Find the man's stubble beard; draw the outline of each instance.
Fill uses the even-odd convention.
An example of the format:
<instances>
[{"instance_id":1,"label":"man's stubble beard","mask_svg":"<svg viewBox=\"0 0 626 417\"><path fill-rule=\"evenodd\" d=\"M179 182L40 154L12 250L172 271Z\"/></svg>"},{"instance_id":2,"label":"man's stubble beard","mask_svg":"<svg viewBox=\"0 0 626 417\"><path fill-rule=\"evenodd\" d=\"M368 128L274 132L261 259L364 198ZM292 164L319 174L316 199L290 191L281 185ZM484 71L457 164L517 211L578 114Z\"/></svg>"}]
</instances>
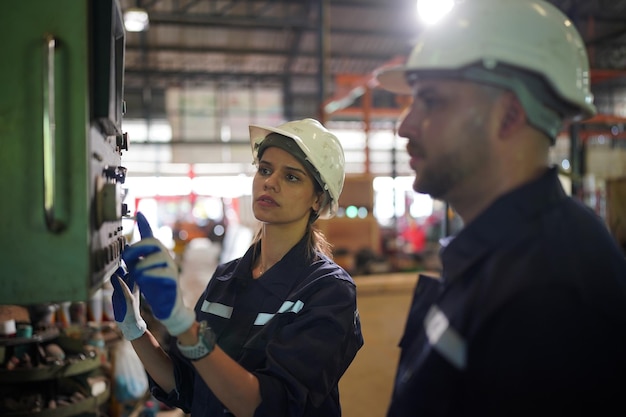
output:
<instances>
[{"instance_id":1,"label":"man's stubble beard","mask_svg":"<svg viewBox=\"0 0 626 417\"><path fill-rule=\"evenodd\" d=\"M454 149L431 160L428 163L414 179L413 188L416 192L430 195L433 199L446 200L450 192L467 177L480 170L484 163L488 159L489 149L486 138L487 134L483 114L476 114L465 130L461 130L463 135L458 144Z\"/></svg>"}]
</instances>

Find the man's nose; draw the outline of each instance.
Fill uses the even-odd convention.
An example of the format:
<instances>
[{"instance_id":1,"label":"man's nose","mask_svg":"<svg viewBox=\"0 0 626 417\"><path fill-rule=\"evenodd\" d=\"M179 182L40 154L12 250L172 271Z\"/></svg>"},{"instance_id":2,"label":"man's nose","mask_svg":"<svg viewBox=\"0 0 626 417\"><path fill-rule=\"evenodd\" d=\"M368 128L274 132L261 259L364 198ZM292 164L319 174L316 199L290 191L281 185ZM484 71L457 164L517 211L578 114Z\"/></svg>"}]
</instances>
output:
<instances>
[{"instance_id":1,"label":"man's nose","mask_svg":"<svg viewBox=\"0 0 626 417\"><path fill-rule=\"evenodd\" d=\"M400 117L400 123L398 129L398 136L408 138L414 137L415 135L419 133L419 128L422 123L422 117L416 105L412 104L406 109Z\"/></svg>"}]
</instances>

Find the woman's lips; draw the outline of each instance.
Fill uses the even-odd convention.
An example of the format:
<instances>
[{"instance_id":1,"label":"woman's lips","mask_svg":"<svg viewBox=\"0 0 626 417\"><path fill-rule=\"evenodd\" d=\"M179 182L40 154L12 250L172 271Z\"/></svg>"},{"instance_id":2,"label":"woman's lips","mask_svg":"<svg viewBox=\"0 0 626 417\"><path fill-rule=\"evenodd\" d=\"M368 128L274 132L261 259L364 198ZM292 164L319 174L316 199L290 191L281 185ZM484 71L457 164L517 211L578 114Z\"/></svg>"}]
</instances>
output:
<instances>
[{"instance_id":1,"label":"woman's lips","mask_svg":"<svg viewBox=\"0 0 626 417\"><path fill-rule=\"evenodd\" d=\"M260 196L257 200L258 203L263 206L278 206L278 203L272 198L266 195Z\"/></svg>"}]
</instances>

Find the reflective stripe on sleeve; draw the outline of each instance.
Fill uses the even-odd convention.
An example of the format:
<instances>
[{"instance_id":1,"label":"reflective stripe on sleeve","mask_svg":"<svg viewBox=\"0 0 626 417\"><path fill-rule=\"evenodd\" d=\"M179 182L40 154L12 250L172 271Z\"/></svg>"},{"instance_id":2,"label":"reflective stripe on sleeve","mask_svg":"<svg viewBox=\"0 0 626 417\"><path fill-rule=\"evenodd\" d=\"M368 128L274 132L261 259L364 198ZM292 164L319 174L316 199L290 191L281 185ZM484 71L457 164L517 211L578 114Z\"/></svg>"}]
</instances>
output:
<instances>
[{"instance_id":1,"label":"reflective stripe on sleeve","mask_svg":"<svg viewBox=\"0 0 626 417\"><path fill-rule=\"evenodd\" d=\"M201 311L218 316L223 318L230 319L233 311L233 307L227 306L223 304L214 302L209 302L205 300L201 307Z\"/></svg>"}]
</instances>

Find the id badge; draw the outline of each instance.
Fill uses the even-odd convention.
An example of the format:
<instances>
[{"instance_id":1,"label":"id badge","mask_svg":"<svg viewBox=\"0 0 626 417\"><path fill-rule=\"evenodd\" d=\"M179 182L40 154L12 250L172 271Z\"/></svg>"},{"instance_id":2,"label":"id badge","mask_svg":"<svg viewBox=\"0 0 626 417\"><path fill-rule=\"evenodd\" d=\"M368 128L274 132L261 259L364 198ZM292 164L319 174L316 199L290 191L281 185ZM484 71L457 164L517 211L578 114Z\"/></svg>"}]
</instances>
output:
<instances>
[{"instance_id":1,"label":"id badge","mask_svg":"<svg viewBox=\"0 0 626 417\"><path fill-rule=\"evenodd\" d=\"M451 326L447 317L444 312L434 304L429 310L424 320L425 331L431 346L454 366L461 370L465 370L467 360L466 343L462 336Z\"/></svg>"}]
</instances>

